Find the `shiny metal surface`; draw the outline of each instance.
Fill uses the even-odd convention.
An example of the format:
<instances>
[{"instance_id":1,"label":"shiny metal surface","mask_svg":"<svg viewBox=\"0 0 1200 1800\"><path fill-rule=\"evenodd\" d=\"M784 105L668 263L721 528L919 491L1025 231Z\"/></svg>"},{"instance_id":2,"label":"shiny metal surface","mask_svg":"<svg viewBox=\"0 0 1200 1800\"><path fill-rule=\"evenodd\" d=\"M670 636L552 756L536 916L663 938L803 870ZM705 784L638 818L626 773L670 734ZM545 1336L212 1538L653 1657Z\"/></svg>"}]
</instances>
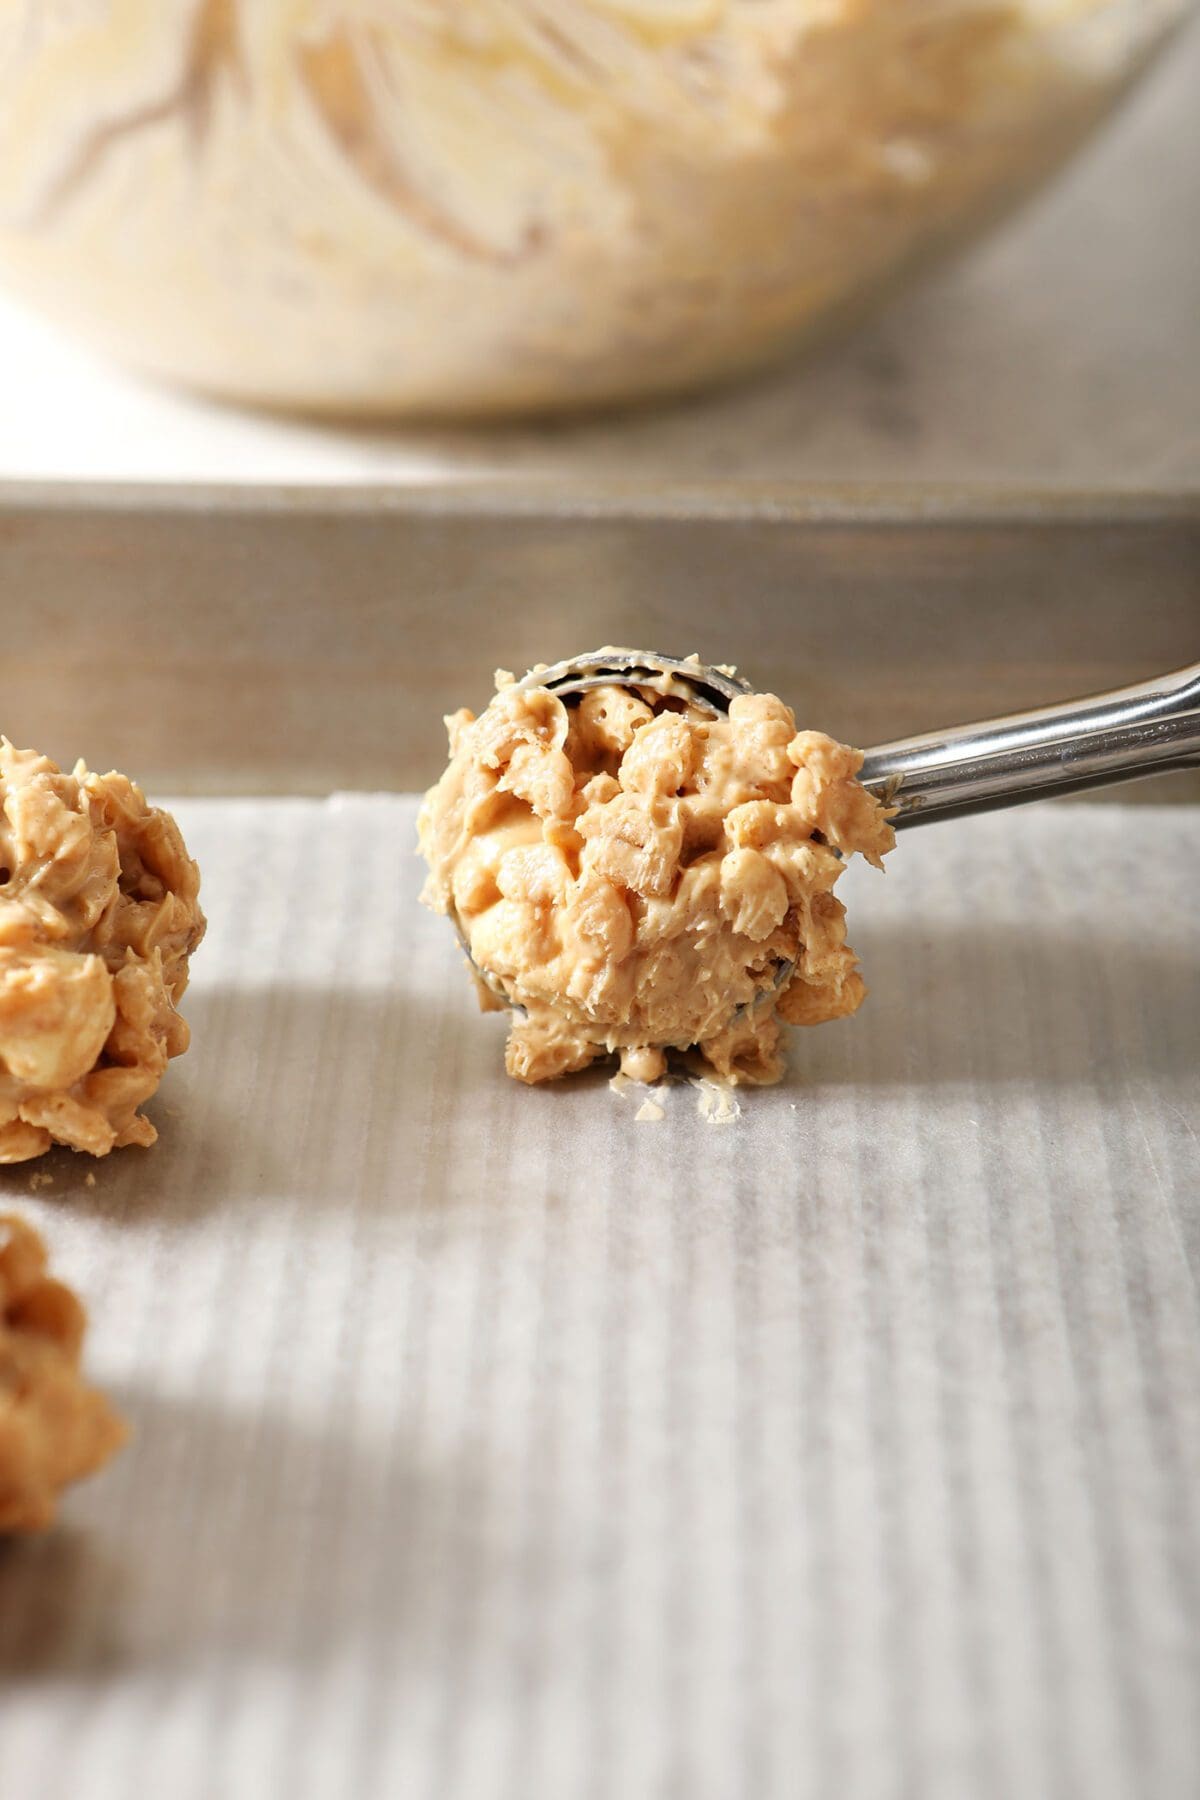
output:
<instances>
[{"instance_id":1,"label":"shiny metal surface","mask_svg":"<svg viewBox=\"0 0 1200 1800\"><path fill-rule=\"evenodd\" d=\"M1199 663L1154 679L1083 699L897 741L868 750L860 776L864 785L896 807L893 824L900 827L1072 793L1175 770L1200 767L1200 667Z\"/></svg>"},{"instance_id":2,"label":"shiny metal surface","mask_svg":"<svg viewBox=\"0 0 1200 1800\"><path fill-rule=\"evenodd\" d=\"M548 666L531 670L517 685L522 688L545 687L561 698L613 683L630 687L648 687L658 692L684 699L716 716L724 715L735 696L752 693L754 688L731 669L702 665L696 657L678 658L645 651L611 646Z\"/></svg>"}]
</instances>

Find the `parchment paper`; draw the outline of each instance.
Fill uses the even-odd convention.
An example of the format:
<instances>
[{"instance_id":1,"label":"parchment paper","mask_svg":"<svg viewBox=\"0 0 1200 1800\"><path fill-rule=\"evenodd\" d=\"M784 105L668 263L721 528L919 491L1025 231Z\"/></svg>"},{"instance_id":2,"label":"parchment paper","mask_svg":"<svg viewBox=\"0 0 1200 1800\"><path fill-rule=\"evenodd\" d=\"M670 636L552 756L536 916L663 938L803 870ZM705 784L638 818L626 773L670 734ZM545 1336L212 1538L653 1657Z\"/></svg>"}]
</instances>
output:
<instances>
[{"instance_id":1,"label":"parchment paper","mask_svg":"<svg viewBox=\"0 0 1200 1800\"><path fill-rule=\"evenodd\" d=\"M740 1092L740 1116L714 1125L687 1084L660 1094L664 1118L637 1121L643 1090L613 1094L604 1073L530 1092L502 1073L503 1019L478 1016L447 925L418 908L411 799L186 803L179 816L203 868L211 926L185 1006L196 1035L153 1106L162 1141L94 1164L63 1153L0 1177L0 1204L32 1216L93 1309L88 1368L117 1397L137 1436L110 1471L70 1495L50 1536L0 1547L0 1792L5 1800L311 1797L514 1800L1065 1796L1187 1800L1200 1790L1200 979L1200 814L1187 808L1045 807L908 834L883 877L856 867L842 884L872 995L857 1020L793 1035L792 1077L776 1090Z\"/></svg>"}]
</instances>

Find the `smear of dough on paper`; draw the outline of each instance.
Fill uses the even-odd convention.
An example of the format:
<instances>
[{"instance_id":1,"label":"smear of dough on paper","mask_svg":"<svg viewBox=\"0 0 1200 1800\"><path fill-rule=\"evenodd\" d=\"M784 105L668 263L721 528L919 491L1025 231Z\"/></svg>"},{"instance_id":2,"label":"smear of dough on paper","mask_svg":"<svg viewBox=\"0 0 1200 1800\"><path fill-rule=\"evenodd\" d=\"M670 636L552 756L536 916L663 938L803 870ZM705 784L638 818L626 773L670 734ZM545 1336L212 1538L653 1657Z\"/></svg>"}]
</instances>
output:
<instances>
[{"instance_id":1,"label":"smear of dough on paper","mask_svg":"<svg viewBox=\"0 0 1200 1800\"><path fill-rule=\"evenodd\" d=\"M741 1114L741 1104L727 1086L702 1077L696 1084L698 1089L697 1108L699 1115L707 1124L722 1125L733 1123Z\"/></svg>"}]
</instances>

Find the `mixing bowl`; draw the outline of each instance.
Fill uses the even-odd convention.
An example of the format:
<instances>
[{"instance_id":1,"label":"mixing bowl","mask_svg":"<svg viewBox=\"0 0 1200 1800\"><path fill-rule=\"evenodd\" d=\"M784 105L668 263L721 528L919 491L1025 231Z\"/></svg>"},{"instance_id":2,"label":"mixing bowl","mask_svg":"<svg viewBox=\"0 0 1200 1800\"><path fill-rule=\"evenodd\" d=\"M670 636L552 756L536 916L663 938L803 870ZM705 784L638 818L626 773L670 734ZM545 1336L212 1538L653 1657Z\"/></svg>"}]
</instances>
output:
<instances>
[{"instance_id":1,"label":"mixing bowl","mask_svg":"<svg viewBox=\"0 0 1200 1800\"><path fill-rule=\"evenodd\" d=\"M557 409L680 390L759 362L861 304L925 255L987 222L1055 166L1094 126L1188 6L1188 0L56 0L12 0L0 10L0 279L133 365L219 395L288 408L355 414L485 415Z\"/></svg>"}]
</instances>

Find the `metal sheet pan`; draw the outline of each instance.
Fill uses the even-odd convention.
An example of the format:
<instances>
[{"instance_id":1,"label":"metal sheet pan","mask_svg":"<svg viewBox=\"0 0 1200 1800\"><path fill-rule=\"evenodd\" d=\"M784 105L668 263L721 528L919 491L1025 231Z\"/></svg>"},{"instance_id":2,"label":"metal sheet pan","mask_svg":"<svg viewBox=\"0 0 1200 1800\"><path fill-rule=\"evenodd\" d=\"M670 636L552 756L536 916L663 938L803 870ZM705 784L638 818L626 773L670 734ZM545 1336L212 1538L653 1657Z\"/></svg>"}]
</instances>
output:
<instances>
[{"instance_id":1,"label":"metal sheet pan","mask_svg":"<svg viewBox=\"0 0 1200 1800\"><path fill-rule=\"evenodd\" d=\"M11 487L0 493L0 722L9 735L64 759L128 768L156 790L207 793L414 789L435 776L441 749L440 714L487 700L491 673L617 641L735 661L755 680L784 694L802 719L861 745L933 725L1098 689L1193 659L1200 643L1200 502L1191 494L1115 499L861 490L530 488L467 485L407 490ZM1124 791L1171 799L1197 787L1178 780Z\"/></svg>"},{"instance_id":2,"label":"metal sheet pan","mask_svg":"<svg viewBox=\"0 0 1200 1800\"><path fill-rule=\"evenodd\" d=\"M973 820L905 838L886 875L852 867L843 890L872 995L856 1021L793 1035L790 1076L718 1128L682 1082L663 1091L657 1122L597 1074L529 1091L502 1073L503 1019L479 1016L447 925L418 906L412 797L181 800L211 922L184 1005L196 1038L151 1105L162 1139L89 1168L66 1152L0 1174L0 1206L32 1215L93 1312L86 1366L130 1418L134 1440L110 1471L72 1493L46 1539L0 1546L0 1797L329 1800L628 1800L634 1796L992 1800L1048 1794L1188 1800L1197 1792L1200 1502L1195 950L1200 814L1102 805ZM1191 501L1105 507L856 495L178 494L9 492L0 511L0 726L61 756L129 766L156 791L415 786L435 771L441 710L485 697L489 670L618 635L735 656L815 722L859 738L1134 676L1195 654L1200 538Z\"/></svg>"}]
</instances>

